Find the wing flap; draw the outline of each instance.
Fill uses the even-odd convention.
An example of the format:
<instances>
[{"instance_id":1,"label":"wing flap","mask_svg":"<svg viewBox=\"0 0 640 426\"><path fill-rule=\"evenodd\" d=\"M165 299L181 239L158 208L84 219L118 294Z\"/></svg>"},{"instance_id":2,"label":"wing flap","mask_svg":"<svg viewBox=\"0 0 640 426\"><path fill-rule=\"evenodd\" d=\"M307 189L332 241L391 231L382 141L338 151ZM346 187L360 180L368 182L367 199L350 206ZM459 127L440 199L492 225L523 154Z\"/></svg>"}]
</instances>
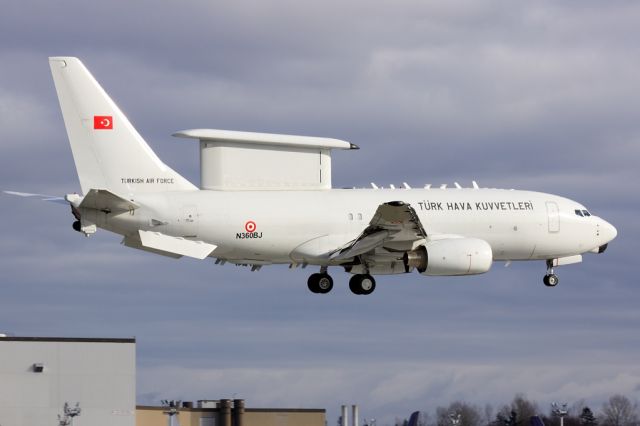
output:
<instances>
[{"instance_id":1,"label":"wing flap","mask_svg":"<svg viewBox=\"0 0 640 426\"><path fill-rule=\"evenodd\" d=\"M211 254L218 246L211 244L201 241L189 240L178 237L174 237L158 232L144 231L140 229L139 234L142 246L153 249L202 260Z\"/></svg>"},{"instance_id":2,"label":"wing flap","mask_svg":"<svg viewBox=\"0 0 640 426\"><path fill-rule=\"evenodd\" d=\"M331 259L336 260L343 260L358 256L371 251L383 244L383 241L389 237L389 231L383 230L377 230L369 235L358 237L349 247L344 250L336 252L335 254L331 256Z\"/></svg>"}]
</instances>

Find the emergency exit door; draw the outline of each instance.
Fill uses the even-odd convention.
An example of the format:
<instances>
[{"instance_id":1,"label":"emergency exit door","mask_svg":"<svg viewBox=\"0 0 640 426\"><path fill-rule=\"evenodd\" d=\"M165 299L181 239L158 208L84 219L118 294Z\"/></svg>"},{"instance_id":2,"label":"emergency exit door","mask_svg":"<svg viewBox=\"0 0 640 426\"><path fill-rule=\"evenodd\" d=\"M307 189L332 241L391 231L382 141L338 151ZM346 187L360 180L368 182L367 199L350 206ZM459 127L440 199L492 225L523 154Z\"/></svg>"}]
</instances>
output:
<instances>
[{"instance_id":1,"label":"emergency exit door","mask_svg":"<svg viewBox=\"0 0 640 426\"><path fill-rule=\"evenodd\" d=\"M180 215L182 234L183 237L189 237L193 238L198 236L198 213L196 205L186 205L181 208L181 213Z\"/></svg>"}]
</instances>

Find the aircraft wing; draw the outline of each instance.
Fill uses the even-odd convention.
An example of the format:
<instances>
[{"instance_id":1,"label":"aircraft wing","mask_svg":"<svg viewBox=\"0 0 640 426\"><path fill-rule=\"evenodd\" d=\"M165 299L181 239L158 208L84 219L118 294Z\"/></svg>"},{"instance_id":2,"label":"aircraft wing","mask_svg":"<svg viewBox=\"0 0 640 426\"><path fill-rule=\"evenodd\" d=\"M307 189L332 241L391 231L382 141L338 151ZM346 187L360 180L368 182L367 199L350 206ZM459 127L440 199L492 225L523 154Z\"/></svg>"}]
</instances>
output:
<instances>
[{"instance_id":1,"label":"aircraft wing","mask_svg":"<svg viewBox=\"0 0 640 426\"><path fill-rule=\"evenodd\" d=\"M65 199L61 197L41 194L28 193L13 191L2 191L7 194L11 195L23 197L41 199L39 200L50 202L67 205L69 203Z\"/></svg>"},{"instance_id":2,"label":"aircraft wing","mask_svg":"<svg viewBox=\"0 0 640 426\"><path fill-rule=\"evenodd\" d=\"M381 204L367 227L357 238L344 247L331 254L331 260L345 260L371 252L378 248L383 248L389 251L407 251L413 249L416 242L427 239L427 235L415 210L407 203L400 201L395 201Z\"/></svg>"}]
</instances>

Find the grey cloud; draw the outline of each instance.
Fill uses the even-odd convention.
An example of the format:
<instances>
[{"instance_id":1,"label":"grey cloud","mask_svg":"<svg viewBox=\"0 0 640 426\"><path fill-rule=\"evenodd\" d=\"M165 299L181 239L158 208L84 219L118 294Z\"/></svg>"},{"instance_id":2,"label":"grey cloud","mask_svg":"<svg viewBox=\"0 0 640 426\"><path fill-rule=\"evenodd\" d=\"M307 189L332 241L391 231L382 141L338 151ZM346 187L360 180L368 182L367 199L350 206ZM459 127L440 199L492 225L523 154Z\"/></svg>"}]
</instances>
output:
<instances>
[{"instance_id":1,"label":"grey cloud","mask_svg":"<svg viewBox=\"0 0 640 426\"><path fill-rule=\"evenodd\" d=\"M198 180L197 146L168 136L182 128L209 127L338 137L361 145L361 151L334 153L334 185L409 184L479 181L482 186L531 189L556 193L578 200L619 227L620 235L603 256L585 256L585 263L560 269L562 285L550 292L540 284L543 264L496 264L489 274L479 277L432 279L420 276L382 277L377 291L366 300L348 295L345 276L337 271L335 292L322 299L306 291L306 271L272 267L253 274L242 268L186 260L174 261L120 247L118 237L102 232L88 240L71 231L71 213L64 207L0 195L1 329L20 334L138 336L140 399L221 397L237 392L253 406L271 404L328 407L332 422L339 404L357 400L369 417L391 418L459 399L502 404L520 390L540 401L586 398L597 403L614 393L637 390L637 304L635 253L640 230L637 224L638 138L637 25L640 7L630 2L540 2L535 4L401 1L303 4L295 1L171 3L159 7L152 1L92 4L65 0L8 2L0 18L2 73L0 77L0 188L61 195L79 189L46 59L49 55L79 55L162 158L192 180Z\"/></svg>"}]
</instances>

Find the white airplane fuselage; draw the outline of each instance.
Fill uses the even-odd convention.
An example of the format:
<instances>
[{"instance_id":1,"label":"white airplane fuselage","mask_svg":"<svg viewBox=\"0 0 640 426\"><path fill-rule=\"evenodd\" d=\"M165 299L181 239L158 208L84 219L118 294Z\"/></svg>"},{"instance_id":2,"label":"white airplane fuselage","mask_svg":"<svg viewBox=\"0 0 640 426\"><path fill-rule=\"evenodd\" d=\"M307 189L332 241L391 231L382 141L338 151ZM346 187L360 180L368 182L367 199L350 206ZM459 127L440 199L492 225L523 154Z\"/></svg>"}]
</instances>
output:
<instances>
[{"instance_id":1,"label":"white airplane fuselage","mask_svg":"<svg viewBox=\"0 0 640 426\"><path fill-rule=\"evenodd\" d=\"M370 222L379 204L400 199L414 208L429 235L445 236L453 235L477 238L487 241L491 247L494 260L524 260L560 258L595 251L615 237L615 228L601 218L578 216L574 210L587 210L581 204L563 197L536 192L493 189L451 189L336 189L324 191L196 191L141 194L134 200L144 206L134 211L117 215L99 212L96 222L98 226L122 235L134 235L140 230L156 231L176 237L194 238L216 245L213 257L249 264L274 263L304 263L324 265L334 264L327 256L330 250L343 246L357 237Z\"/></svg>"}]
</instances>

